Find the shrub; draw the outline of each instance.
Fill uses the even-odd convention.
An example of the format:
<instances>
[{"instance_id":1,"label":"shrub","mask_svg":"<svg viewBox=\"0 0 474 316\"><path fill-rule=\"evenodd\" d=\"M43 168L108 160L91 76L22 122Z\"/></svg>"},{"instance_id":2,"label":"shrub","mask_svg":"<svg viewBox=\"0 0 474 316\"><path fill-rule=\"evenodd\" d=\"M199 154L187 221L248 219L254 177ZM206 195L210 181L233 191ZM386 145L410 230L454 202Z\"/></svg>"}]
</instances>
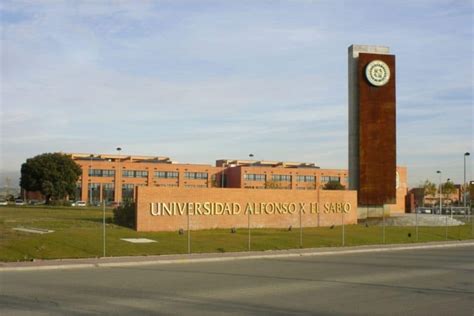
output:
<instances>
[{"instance_id":1,"label":"shrub","mask_svg":"<svg viewBox=\"0 0 474 316\"><path fill-rule=\"evenodd\" d=\"M117 207L113 210L113 220L115 224L126 227L133 228L135 227L135 203L129 202L125 202L125 203Z\"/></svg>"},{"instance_id":2,"label":"shrub","mask_svg":"<svg viewBox=\"0 0 474 316\"><path fill-rule=\"evenodd\" d=\"M331 181L327 183L326 183L323 188L325 190L345 190L345 186L343 185L338 181Z\"/></svg>"}]
</instances>

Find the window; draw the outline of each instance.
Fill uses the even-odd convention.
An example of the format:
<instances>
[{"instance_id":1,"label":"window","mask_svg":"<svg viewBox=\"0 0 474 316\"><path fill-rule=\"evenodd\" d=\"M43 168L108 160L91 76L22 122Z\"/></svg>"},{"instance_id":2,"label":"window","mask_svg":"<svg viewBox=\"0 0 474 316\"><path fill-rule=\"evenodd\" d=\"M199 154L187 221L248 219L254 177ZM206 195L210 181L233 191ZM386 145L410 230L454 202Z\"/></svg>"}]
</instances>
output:
<instances>
[{"instance_id":1,"label":"window","mask_svg":"<svg viewBox=\"0 0 474 316\"><path fill-rule=\"evenodd\" d=\"M155 177L158 178L178 178L179 174L179 172L173 171L156 171L155 173Z\"/></svg>"},{"instance_id":2,"label":"window","mask_svg":"<svg viewBox=\"0 0 474 316\"><path fill-rule=\"evenodd\" d=\"M122 184L122 200L125 201L133 201L134 189L134 184Z\"/></svg>"},{"instance_id":3,"label":"window","mask_svg":"<svg viewBox=\"0 0 474 316\"><path fill-rule=\"evenodd\" d=\"M93 204L98 203L100 200L100 184L98 183L89 183L88 186L89 201Z\"/></svg>"},{"instance_id":4,"label":"window","mask_svg":"<svg viewBox=\"0 0 474 316\"><path fill-rule=\"evenodd\" d=\"M316 178L315 176L309 175L298 175L297 178L297 182L315 182Z\"/></svg>"},{"instance_id":5,"label":"window","mask_svg":"<svg viewBox=\"0 0 474 316\"><path fill-rule=\"evenodd\" d=\"M102 194L103 200L108 201L106 202L114 201L115 189L115 187L113 183L106 183L102 185Z\"/></svg>"},{"instance_id":6,"label":"window","mask_svg":"<svg viewBox=\"0 0 474 316\"><path fill-rule=\"evenodd\" d=\"M188 179L206 179L206 181L208 177L208 173L202 172L185 172L185 178Z\"/></svg>"},{"instance_id":7,"label":"window","mask_svg":"<svg viewBox=\"0 0 474 316\"><path fill-rule=\"evenodd\" d=\"M245 174L244 176L244 180L249 181L265 181L266 179L266 175L262 174Z\"/></svg>"},{"instance_id":8,"label":"window","mask_svg":"<svg viewBox=\"0 0 474 316\"><path fill-rule=\"evenodd\" d=\"M195 185L187 184L186 186L185 184L185 188L207 188L207 186L205 185Z\"/></svg>"},{"instance_id":9,"label":"window","mask_svg":"<svg viewBox=\"0 0 474 316\"><path fill-rule=\"evenodd\" d=\"M336 176L321 176L321 182L325 183L330 182L340 182L340 177Z\"/></svg>"},{"instance_id":10,"label":"window","mask_svg":"<svg viewBox=\"0 0 474 316\"><path fill-rule=\"evenodd\" d=\"M148 177L148 171L134 170L124 170L122 171L122 175L123 177L136 178L144 178Z\"/></svg>"},{"instance_id":11,"label":"window","mask_svg":"<svg viewBox=\"0 0 474 316\"><path fill-rule=\"evenodd\" d=\"M114 177L115 175L115 170L99 169L89 169L89 176L96 177Z\"/></svg>"},{"instance_id":12,"label":"window","mask_svg":"<svg viewBox=\"0 0 474 316\"><path fill-rule=\"evenodd\" d=\"M76 185L75 194L74 198L78 201L78 200L82 200L82 186L80 182L79 181Z\"/></svg>"},{"instance_id":13,"label":"window","mask_svg":"<svg viewBox=\"0 0 474 316\"><path fill-rule=\"evenodd\" d=\"M292 175L281 175L275 174L277 175L272 175L272 180L278 182L290 182L292 177L290 176Z\"/></svg>"}]
</instances>

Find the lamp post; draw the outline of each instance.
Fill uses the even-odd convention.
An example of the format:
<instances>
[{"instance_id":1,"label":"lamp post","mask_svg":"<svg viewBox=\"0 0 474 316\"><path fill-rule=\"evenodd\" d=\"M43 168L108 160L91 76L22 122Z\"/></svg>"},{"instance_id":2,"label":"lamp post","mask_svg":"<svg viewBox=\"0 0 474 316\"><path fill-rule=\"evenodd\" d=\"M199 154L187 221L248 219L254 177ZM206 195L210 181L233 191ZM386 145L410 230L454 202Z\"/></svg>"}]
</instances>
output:
<instances>
[{"instance_id":1,"label":"lamp post","mask_svg":"<svg viewBox=\"0 0 474 316\"><path fill-rule=\"evenodd\" d=\"M251 237L250 220L250 209L248 212L248 251L252 250L251 249ZM254 156L251 152L249 155L249 158L253 158Z\"/></svg>"},{"instance_id":2,"label":"lamp post","mask_svg":"<svg viewBox=\"0 0 474 316\"><path fill-rule=\"evenodd\" d=\"M120 174L120 180L121 178L120 160L120 156L118 159L119 164L118 165L116 177L116 181L118 182L117 180L119 177L119 172ZM121 147L117 147L116 150L118 153L119 156L122 149ZM119 185L119 190L121 190L122 186L120 182ZM120 204L121 203L120 199L119 201L116 201ZM117 193L119 192L114 192Z\"/></svg>"},{"instance_id":3,"label":"lamp post","mask_svg":"<svg viewBox=\"0 0 474 316\"><path fill-rule=\"evenodd\" d=\"M442 213L442 193L441 176L442 172L439 170L435 172L439 174L439 204L440 204L439 208L440 216Z\"/></svg>"},{"instance_id":4,"label":"lamp post","mask_svg":"<svg viewBox=\"0 0 474 316\"><path fill-rule=\"evenodd\" d=\"M467 206L466 199L466 193L467 189L466 180L466 157L471 155L469 154L471 153L467 152L465 153L464 154L464 170L463 193L463 204L465 211L466 209L466 204Z\"/></svg>"},{"instance_id":5,"label":"lamp post","mask_svg":"<svg viewBox=\"0 0 474 316\"><path fill-rule=\"evenodd\" d=\"M446 202L447 205L446 210L446 215L447 217L448 207L449 205L450 211L451 219L453 215L452 212L452 199L451 201L449 195L448 198L450 202L448 205L448 199ZM449 185L449 182L452 180L449 178L447 178L446 184Z\"/></svg>"},{"instance_id":6,"label":"lamp post","mask_svg":"<svg viewBox=\"0 0 474 316\"><path fill-rule=\"evenodd\" d=\"M91 179L92 175L92 162L93 154L90 154L90 158L89 173L89 204L92 205L92 183Z\"/></svg>"}]
</instances>

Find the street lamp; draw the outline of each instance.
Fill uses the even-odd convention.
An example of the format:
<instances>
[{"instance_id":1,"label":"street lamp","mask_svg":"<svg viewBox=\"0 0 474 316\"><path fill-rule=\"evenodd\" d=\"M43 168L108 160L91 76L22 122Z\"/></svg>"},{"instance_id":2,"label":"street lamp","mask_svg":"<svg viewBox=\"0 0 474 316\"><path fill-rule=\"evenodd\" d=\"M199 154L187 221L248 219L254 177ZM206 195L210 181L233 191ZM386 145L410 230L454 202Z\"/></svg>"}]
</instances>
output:
<instances>
[{"instance_id":1,"label":"street lamp","mask_svg":"<svg viewBox=\"0 0 474 316\"><path fill-rule=\"evenodd\" d=\"M255 155L251 153L248 155L251 160L254 156ZM255 164L253 162L252 161L251 165Z\"/></svg>"},{"instance_id":2,"label":"street lamp","mask_svg":"<svg viewBox=\"0 0 474 316\"><path fill-rule=\"evenodd\" d=\"M464 174L463 191L463 201L464 209L466 209L466 193L467 189L466 180L466 157L471 155L469 154L471 153L467 152L465 153L464 154Z\"/></svg>"},{"instance_id":3,"label":"street lamp","mask_svg":"<svg viewBox=\"0 0 474 316\"><path fill-rule=\"evenodd\" d=\"M440 213L439 213L441 216L442 212L442 193L441 176L441 171L439 170L435 172L439 174L439 199L440 207L439 206Z\"/></svg>"},{"instance_id":4,"label":"street lamp","mask_svg":"<svg viewBox=\"0 0 474 316\"><path fill-rule=\"evenodd\" d=\"M92 205L92 162L93 154L90 154L90 158L89 173L89 204Z\"/></svg>"},{"instance_id":5,"label":"street lamp","mask_svg":"<svg viewBox=\"0 0 474 316\"><path fill-rule=\"evenodd\" d=\"M251 237L250 220L250 210L248 213L248 249L250 252L251 248ZM253 158L254 156L251 152L249 155L249 158Z\"/></svg>"},{"instance_id":6,"label":"street lamp","mask_svg":"<svg viewBox=\"0 0 474 316\"><path fill-rule=\"evenodd\" d=\"M119 177L119 172L120 174L120 180L121 178L120 160L120 156L118 159L119 165L118 163L118 167L116 171L116 176L115 178L117 184ZM117 147L116 150L118 153L119 156L122 149L121 147ZM120 185L119 189L121 189L121 183L118 184ZM120 201L116 201L119 203L120 203ZM117 192L114 193L118 194Z\"/></svg>"}]
</instances>

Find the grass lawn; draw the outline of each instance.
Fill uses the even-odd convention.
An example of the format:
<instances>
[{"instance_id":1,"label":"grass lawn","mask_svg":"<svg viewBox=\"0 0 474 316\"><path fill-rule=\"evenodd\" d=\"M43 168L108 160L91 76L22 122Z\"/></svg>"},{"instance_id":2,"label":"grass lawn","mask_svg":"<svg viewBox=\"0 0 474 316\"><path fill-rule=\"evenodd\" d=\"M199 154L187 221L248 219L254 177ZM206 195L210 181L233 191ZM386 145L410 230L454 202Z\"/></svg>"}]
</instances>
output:
<instances>
[{"instance_id":1,"label":"grass lawn","mask_svg":"<svg viewBox=\"0 0 474 316\"><path fill-rule=\"evenodd\" d=\"M12 261L38 259L101 257L103 252L102 217L102 208L45 207L41 206L0 206L0 261ZM112 224L112 209L106 209L106 256L153 255L187 253L187 234L181 235L176 232L139 233L131 229ZM248 250L248 229L237 229L237 233L231 233L229 229L191 231L191 252L221 252L244 251ZM294 227L291 231L284 229L251 229L251 250L267 250L300 248L300 230ZM303 228L303 247L325 247L342 245L342 227L337 226L332 229L328 227ZM382 226L349 225L345 227L345 246L373 244L382 244L384 240ZM416 243L416 227L385 227L385 234L385 243ZM418 227L418 242L446 240L446 227ZM448 240L473 239L472 223L467 223L467 225L448 227ZM42 234L29 233L12 230L17 227L38 228L54 230L54 233ZM140 238L154 239L157 243L135 244L123 241L120 238Z\"/></svg>"}]
</instances>

